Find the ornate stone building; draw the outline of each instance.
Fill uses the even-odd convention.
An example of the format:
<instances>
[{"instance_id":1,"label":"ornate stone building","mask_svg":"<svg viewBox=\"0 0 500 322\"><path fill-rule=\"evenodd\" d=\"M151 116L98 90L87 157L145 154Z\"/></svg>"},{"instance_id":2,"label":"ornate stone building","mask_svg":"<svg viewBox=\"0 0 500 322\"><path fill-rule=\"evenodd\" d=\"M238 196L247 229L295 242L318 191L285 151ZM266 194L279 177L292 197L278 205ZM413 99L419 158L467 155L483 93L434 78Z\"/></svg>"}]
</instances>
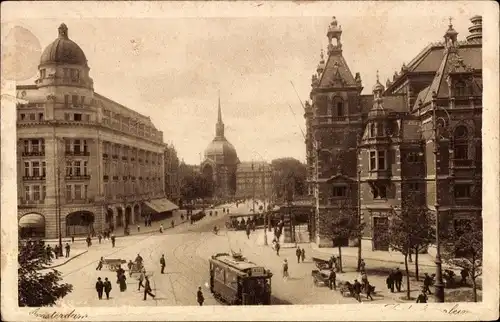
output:
<instances>
[{"instance_id":1,"label":"ornate stone building","mask_svg":"<svg viewBox=\"0 0 500 322\"><path fill-rule=\"evenodd\" d=\"M150 203L164 196L164 152L163 133L155 128L150 119L95 92L86 57L82 49L68 37L68 29L65 24L60 24L58 38L45 48L40 60L38 78L33 85L17 85L17 95L22 103L17 104L18 213L19 225L23 236L57 237L60 231L62 237L101 231L108 228L124 227L139 220L145 203Z\"/></svg>"},{"instance_id":2,"label":"ornate stone building","mask_svg":"<svg viewBox=\"0 0 500 322\"><path fill-rule=\"evenodd\" d=\"M214 186L214 197L220 199L225 199L234 197L236 189L236 171L239 160L234 146L225 138L224 131L224 124L222 120L220 101L219 97L218 110L218 120L216 124L215 138L210 143L205 150L204 155L204 160L200 166L201 172L205 177L210 178Z\"/></svg>"},{"instance_id":3,"label":"ornate stone building","mask_svg":"<svg viewBox=\"0 0 500 322\"><path fill-rule=\"evenodd\" d=\"M166 196L173 202L178 205L180 200L180 175L179 170L180 164L176 149L173 145L166 144L165 147L164 159L165 161L165 188Z\"/></svg>"},{"instance_id":4,"label":"ornate stone building","mask_svg":"<svg viewBox=\"0 0 500 322\"><path fill-rule=\"evenodd\" d=\"M401 210L402 201L412 197L417 204L425 205L433 212L437 211L445 227L460 225L462 221L481 214L482 201L481 192L482 58L482 24L480 15L471 19L470 33L465 40L459 41L451 23L445 33L443 42L433 43L422 50L408 65L404 64L384 86L377 79L370 95L363 95L360 74L352 75L342 54L341 29L334 17L326 33L329 41L326 62L322 52L317 71L312 78L311 103L307 102L305 114L307 130L306 146L308 163L309 191L316 201L310 226L314 241L321 246L332 246L328 238L327 223L346 205L357 211L361 221L365 222L364 243L376 250L387 250L388 246L378 242L376 236L388 228L389 212Z\"/></svg>"}]
</instances>

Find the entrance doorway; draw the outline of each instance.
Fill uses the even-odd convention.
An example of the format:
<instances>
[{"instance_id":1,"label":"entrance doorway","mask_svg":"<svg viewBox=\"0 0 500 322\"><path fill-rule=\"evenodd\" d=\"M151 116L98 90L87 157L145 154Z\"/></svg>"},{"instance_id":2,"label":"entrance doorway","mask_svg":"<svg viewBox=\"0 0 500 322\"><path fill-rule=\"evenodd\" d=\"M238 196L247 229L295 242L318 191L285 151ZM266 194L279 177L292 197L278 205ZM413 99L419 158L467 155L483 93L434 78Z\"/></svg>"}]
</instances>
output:
<instances>
[{"instance_id":1,"label":"entrance doorway","mask_svg":"<svg viewBox=\"0 0 500 322\"><path fill-rule=\"evenodd\" d=\"M95 217L93 213L89 211L79 211L68 214L66 217L66 236L85 235L92 234L94 233L94 229L93 225L95 220Z\"/></svg>"},{"instance_id":2,"label":"entrance doorway","mask_svg":"<svg viewBox=\"0 0 500 322\"><path fill-rule=\"evenodd\" d=\"M387 233L388 227L389 222L387 217L373 217L373 250L389 251L389 246L388 241L383 236Z\"/></svg>"}]
</instances>

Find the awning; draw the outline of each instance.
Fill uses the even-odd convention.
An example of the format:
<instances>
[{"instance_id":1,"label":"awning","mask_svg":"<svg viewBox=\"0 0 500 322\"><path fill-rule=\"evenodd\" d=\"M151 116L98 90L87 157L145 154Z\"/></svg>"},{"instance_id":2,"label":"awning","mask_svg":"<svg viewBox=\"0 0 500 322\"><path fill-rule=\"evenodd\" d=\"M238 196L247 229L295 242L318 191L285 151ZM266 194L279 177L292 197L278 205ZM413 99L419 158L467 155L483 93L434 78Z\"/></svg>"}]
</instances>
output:
<instances>
[{"instance_id":1,"label":"awning","mask_svg":"<svg viewBox=\"0 0 500 322\"><path fill-rule=\"evenodd\" d=\"M43 216L38 214L28 214L20 218L19 223L19 227L26 228L45 228L45 221Z\"/></svg>"},{"instance_id":2,"label":"awning","mask_svg":"<svg viewBox=\"0 0 500 322\"><path fill-rule=\"evenodd\" d=\"M161 212L165 212L172 211L178 209L179 209L179 207L166 198L161 198L163 199L155 199L148 201L145 202L146 205L153 210L159 213Z\"/></svg>"}]
</instances>

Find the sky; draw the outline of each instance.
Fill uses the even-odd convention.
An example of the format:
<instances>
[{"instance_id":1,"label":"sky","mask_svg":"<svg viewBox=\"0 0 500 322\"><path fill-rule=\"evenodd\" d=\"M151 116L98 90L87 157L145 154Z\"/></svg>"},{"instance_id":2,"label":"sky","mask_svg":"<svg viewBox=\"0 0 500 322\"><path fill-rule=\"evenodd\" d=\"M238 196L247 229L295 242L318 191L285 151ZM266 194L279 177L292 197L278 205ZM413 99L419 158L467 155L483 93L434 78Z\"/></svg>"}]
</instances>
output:
<instances>
[{"instance_id":1,"label":"sky","mask_svg":"<svg viewBox=\"0 0 500 322\"><path fill-rule=\"evenodd\" d=\"M363 93L369 94L375 82L377 69L382 83L418 54L428 43L442 40L451 16L454 27L459 33L459 39L465 39L470 18L484 9L470 5L413 6L403 10L394 3L385 5L369 2L361 7L359 3L344 3L332 4L325 10L312 10L308 13L300 8L291 8L278 14L269 7L269 14L243 15L230 14L226 11L201 17L199 11L189 17L169 14L146 18L146 14L112 16L100 14L74 14L70 6L75 3L63 4L69 7L46 16L34 13L19 17L8 22L30 30L44 48L56 38L58 26L63 22L69 27L69 37L83 49L87 58L95 91L119 103L150 117L157 128L164 132L164 141L175 145L180 158L191 164L199 163L204 150L214 137L219 90L226 137L235 147L241 161L270 160L281 157L293 157L305 162L305 144L301 130L306 131L301 103L309 98L311 78L318 64L320 50L327 47L326 30L334 15L343 29L342 39L343 54L353 74L360 72L364 88ZM35 74L31 78L17 83L33 84Z\"/></svg>"}]
</instances>

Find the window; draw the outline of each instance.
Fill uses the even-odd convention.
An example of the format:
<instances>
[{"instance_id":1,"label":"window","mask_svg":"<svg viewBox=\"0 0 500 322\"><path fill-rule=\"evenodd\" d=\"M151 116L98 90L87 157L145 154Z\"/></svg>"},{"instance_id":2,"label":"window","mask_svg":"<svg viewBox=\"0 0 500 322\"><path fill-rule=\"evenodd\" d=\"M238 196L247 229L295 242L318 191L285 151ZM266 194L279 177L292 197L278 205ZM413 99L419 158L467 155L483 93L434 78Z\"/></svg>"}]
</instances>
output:
<instances>
[{"instance_id":1,"label":"window","mask_svg":"<svg viewBox=\"0 0 500 322\"><path fill-rule=\"evenodd\" d=\"M81 185L74 185L75 195L75 199L77 200L81 200L82 198L82 189Z\"/></svg>"},{"instance_id":2,"label":"window","mask_svg":"<svg viewBox=\"0 0 500 322\"><path fill-rule=\"evenodd\" d=\"M46 177L46 163L44 160L42 163L42 177Z\"/></svg>"},{"instance_id":3,"label":"window","mask_svg":"<svg viewBox=\"0 0 500 322\"><path fill-rule=\"evenodd\" d=\"M347 187L343 186L334 186L333 189L333 197L346 197L347 195Z\"/></svg>"},{"instance_id":4,"label":"window","mask_svg":"<svg viewBox=\"0 0 500 322\"><path fill-rule=\"evenodd\" d=\"M81 101L81 107L83 108L84 107L85 97L86 96L82 96L80 97Z\"/></svg>"},{"instance_id":5,"label":"window","mask_svg":"<svg viewBox=\"0 0 500 322\"><path fill-rule=\"evenodd\" d=\"M454 134L454 158L457 159L468 159L469 155L468 150L468 141L467 139L468 135L468 131L466 127L464 126L459 126L455 129Z\"/></svg>"},{"instance_id":6,"label":"window","mask_svg":"<svg viewBox=\"0 0 500 322\"><path fill-rule=\"evenodd\" d=\"M74 117L74 121L82 121L82 114L78 113L76 113L72 116Z\"/></svg>"},{"instance_id":7,"label":"window","mask_svg":"<svg viewBox=\"0 0 500 322\"><path fill-rule=\"evenodd\" d=\"M39 121L43 121L44 119L44 114L42 113L38 113L38 119Z\"/></svg>"},{"instance_id":8,"label":"window","mask_svg":"<svg viewBox=\"0 0 500 322\"><path fill-rule=\"evenodd\" d=\"M83 152L86 153L88 152L88 147L87 142L86 140L82 140L83 146Z\"/></svg>"},{"instance_id":9,"label":"window","mask_svg":"<svg viewBox=\"0 0 500 322\"><path fill-rule=\"evenodd\" d=\"M378 170L385 170L386 168L386 151L377 151L378 155L378 162L377 167L378 165Z\"/></svg>"},{"instance_id":10,"label":"window","mask_svg":"<svg viewBox=\"0 0 500 322\"><path fill-rule=\"evenodd\" d=\"M40 186L39 185L35 185L34 187L33 185L33 200L35 200L36 201L41 200L40 190Z\"/></svg>"},{"instance_id":11,"label":"window","mask_svg":"<svg viewBox=\"0 0 500 322\"><path fill-rule=\"evenodd\" d=\"M78 97L79 99L78 95L72 95L72 107L77 107L78 105Z\"/></svg>"},{"instance_id":12,"label":"window","mask_svg":"<svg viewBox=\"0 0 500 322\"><path fill-rule=\"evenodd\" d=\"M83 164L83 175L86 176L87 174L88 161L84 161Z\"/></svg>"},{"instance_id":13,"label":"window","mask_svg":"<svg viewBox=\"0 0 500 322\"><path fill-rule=\"evenodd\" d=\"M23 113L21 113L20 116L21 121L24 121L25 119L25 114Z\"/></svg>"},{"instance_id":14,"label":"window","mask_svg":"<svg viewBox=\"0 0 500 322\"><path fill-rule=\"evenodd\" d=\"M70 113L64 113L65 119L66 121L70 121L71 120Z\"/></svg>"},{"instance_id":15,"label":"window","mask_svg":"<svg viewBox=\"0 0 500 322\"><path fill-rule=\"evenodd\" d=\"M337 102L336 104L336 108L337 116L344 116L344 114L343 103L341 102Z\"/></svg>"},{"instance_id":16,"label":"window","mask_svg":"<svg viewBox=\"0 0 500 322\"><path fill-rule=\"evenodd\" d=\"M80 170L81 162L79 161L74 161L73 165L74 169L74 171L73 171L75 175L76 176L80 176L81 174L81 168Z\"/></svg>"},{"instance_id":17,"label":"window","mask_svg":"<svg viewBox=\"0 0 500 322\"><path fill-rule=\"evenodd\" d=\"M84 193L83 198L86 199L88 198L88 185L84 185Z\"/></svg>"},{"instance_id":18,"label":"window","mask_svg":"<svg viewBox=\"0 0 500 322\"><path fill-rule=\"evenodd\" d=\"M64 102L65 100L64 104L65 108L69 108L69 95L65 95L64 98Z\"/></svg>"},{"instance_id":19,"label":"window","mask_svg":"<svg viewBox=\"0 0 500 322\"><path fill-rule=\"evenodd\" d=\"M67 161L66 164L66 176L72 176L73 173L72 168L72 163L71 161Z\"/></svg>"},{"instance_id":20,"label":"window","mask_svg":"<svg viewBox=\"0 0 500 322\"><path fill-rule=\"evenodd\" d=\"M72 186L70 185L66 185L66 200L72 200Z\"/></svg>"},{"instance_id":21,"label":"window","mask_svg":"<svg viewBox=\"0 0 500 322\"><path fill-rule=\"evenodd\" d=\"M457 159L465 160L468 159L468 146L465 144L455 144L454 151L454 158Z\"/></svg>"},{"instance_id":22,"label":"window","mask_svg":"<svg viewBox=\"0 0 500 322\"><path fill-rule=\"evenodd\" d=\"M419 161L419 156L417 152L409 152L406 158L409 163L418 163Z\"/></svg>"},{"instance_id":23,"label":"window","mask_svg":"<svg viewBox=\"0 0 500 322\"><path fill-rule=\"evenodd\" d=\"M69 78L70 72L71 71L67 68L64 68L63 71L64 78Z\"/></svg>"},{"instance_id":24,"label":"window","mask_svg":"<svg viewBox=\"0 0 500 322\"><path fill-rule=\"evenodd\" d=\"M46 74L46 69L41 69L40 72L40 77L41 79L45 78Z\"/></svg>"},{"instance_id":25,"label":"window","mask_svg":"<svg viewBox=\"0 0 500 322\"><path fill-rule=\"evenodd\" d=\"M29 172L30 166L29 162L24 162L24 175L25 177L29 177L30 175L30 170Z\"/></svg>"},{"instance_id":26,"label":"window","mask_svg":"<svg viewBox=\"0 0 500 322\"><path fill-rule=\"evenodd\" d=\"M40 175L40 162L36 161L33 161L32 164L32 173L34 177L39 177Z\"/></svg>"},{"instance_id":27,"label":"window","mask_svg":"<svg viewBox=\"0 0 500 322\"><path fill-rule=\"evenodd\" d=\"M25 140L23 141L24 145L24 152L26 153L30 152L29 149L29 141L27 140Z\"/></svg>"},{"instance_id":28,"label":"window","mask_svg":"<svg viewBox=\"0 0 500 322\"><path fill-rule=\"evenodd\" d=\"M25 200L28 201L31 199L30 196L30 186L25 186Z\"/></svg>"},{"instance_id":29,"label":"window","mask_svg":"<svg viewBox=\"0 0 500 322\"><path fill-rule=\"evenodd\" d=\"M33 152L38 152L40 151L39 146L39 141L37 140L31 140L32 153Z\"/></svg>"},{"instance_id":30,"label":"window","mask_svg":"<svg viewBox=\"0 0 500 322\"><path fill-rule=\"evenodd\" d=\"M40 142L41 152L43 152L44 154L45 150L45 143L44 139L40 139Z\"/></svg>"},{"instance_id":31,"label":"window","mask_svg":"<svg viewBox=\"0 0 500 322\"><path fill-rule=\"evenodd\" d=\"M369 137L375 137L375 125L374 123L370 123L369 126Z\"/></svg>"},{"instance_id":32,"label":"window","mask_svg":"<svg viewBox=\"0 0 500 322\"><path fill-rule=\"evenodd\" d=\"M71 140L67 139L65 139L65 152L67 153L71 152Z\"/></svg>"},{"instance_id":33,"label":"window","mask_svg":"<svg viewBox=\"0 0 500 322\"><path fill-rule=\"evenodd\" d=\"M457 97L464 96L468 96L468 89L465 83L463 82L457 82L455 85L455 96L459 96Z\"/></svg>"},{"instance_id":34,"label":"window","mask_svg":"<svg viewBox=\"0 0 500 322\"><path fill-rule=\"evenodd\" d=\"M459 199L462 198L470 198L471 196L471 185L469 184L456 184L455 186L454 195L455 193L455 198Z\"/></svg>"},{"instance_id":35,"label":"window","mask_svg":"<svg viewBox=\"0 0 500 322\"><path fill-rule=\"evenodd\" d=\"M84 114L84 121L89 122L90 122L90 115L88 114Z\"/></svg>"},{"instance_id":36,"label":"window","mask_svg":"<svg viewBox=\"0 0 500 322\"><path fill-rule=\"evenodd\" d=\"M416 192L420 191L419 190L419 183L409 183L408 185L409 191Z\"/></svg>"},{"instance_id":37,"label":"window","mask_svg":"<svg viewBox=\"0 0 500 322\"><path fill-rule=\"evenodd\" d=\"M384 129L384 124L382 123L377 123L377 136L385 136Z\"/></svg>"},{"instance_id":38,"label":"window","mask_svg":"<svg viewBox=\"0 0 500 322\"><path fill-rule=\"evenodd\" d=\"M377 166L376 168L376 160L377 162L376 155L376 151L370 151L370 169L371 171L376 170Z\"/></svg>"},{"instance_id":39,"label":"window","mask_svg":"<svg viewBox=\"0 0 500 322\"><path fill-rule=\"evenodd\" d=\"M384 184L380 184L378 187L378 189L379 197L384 199L385 198L387 197L387 188Z\"/></svg>"},{"instance_id":40,"label":"window","mask_svg":"<svg viewBox=\"0 0 500 322\"><path fill-rule=\"evenodd\" d=\"M46 187L44 184L42 187L42 200L45 200L46 196Z\"/></svg>"},{"instance_id":41,"label":"window","mask_svg":"<svg viewBox=\"0 0 500 322\"><path fill-rule=\"evenodd\" d=\"M81 151L81 141L77 139L73 141L73 149L75 153L80 153Z\"/></svg>"},{"instance_id":42,"label":"window","mask_svg":"<svg viewBox=\"0 0 500 322\"><path fill-rule=\"evenodd\" d=\"M79 76L79 71L76 69L71 69L71 79L74 80L78 80Z\"/></svg>"},{"instance_id":43,"label":"window","mask_svg":"<svg viewBox=\"0 0 500 322\"><path fill-rule=\"evenodd\" d=\"M34 113L30 113L29 116L30 121L35 121L36 119L36 114Z\"/></svg>"}]
</instances>

